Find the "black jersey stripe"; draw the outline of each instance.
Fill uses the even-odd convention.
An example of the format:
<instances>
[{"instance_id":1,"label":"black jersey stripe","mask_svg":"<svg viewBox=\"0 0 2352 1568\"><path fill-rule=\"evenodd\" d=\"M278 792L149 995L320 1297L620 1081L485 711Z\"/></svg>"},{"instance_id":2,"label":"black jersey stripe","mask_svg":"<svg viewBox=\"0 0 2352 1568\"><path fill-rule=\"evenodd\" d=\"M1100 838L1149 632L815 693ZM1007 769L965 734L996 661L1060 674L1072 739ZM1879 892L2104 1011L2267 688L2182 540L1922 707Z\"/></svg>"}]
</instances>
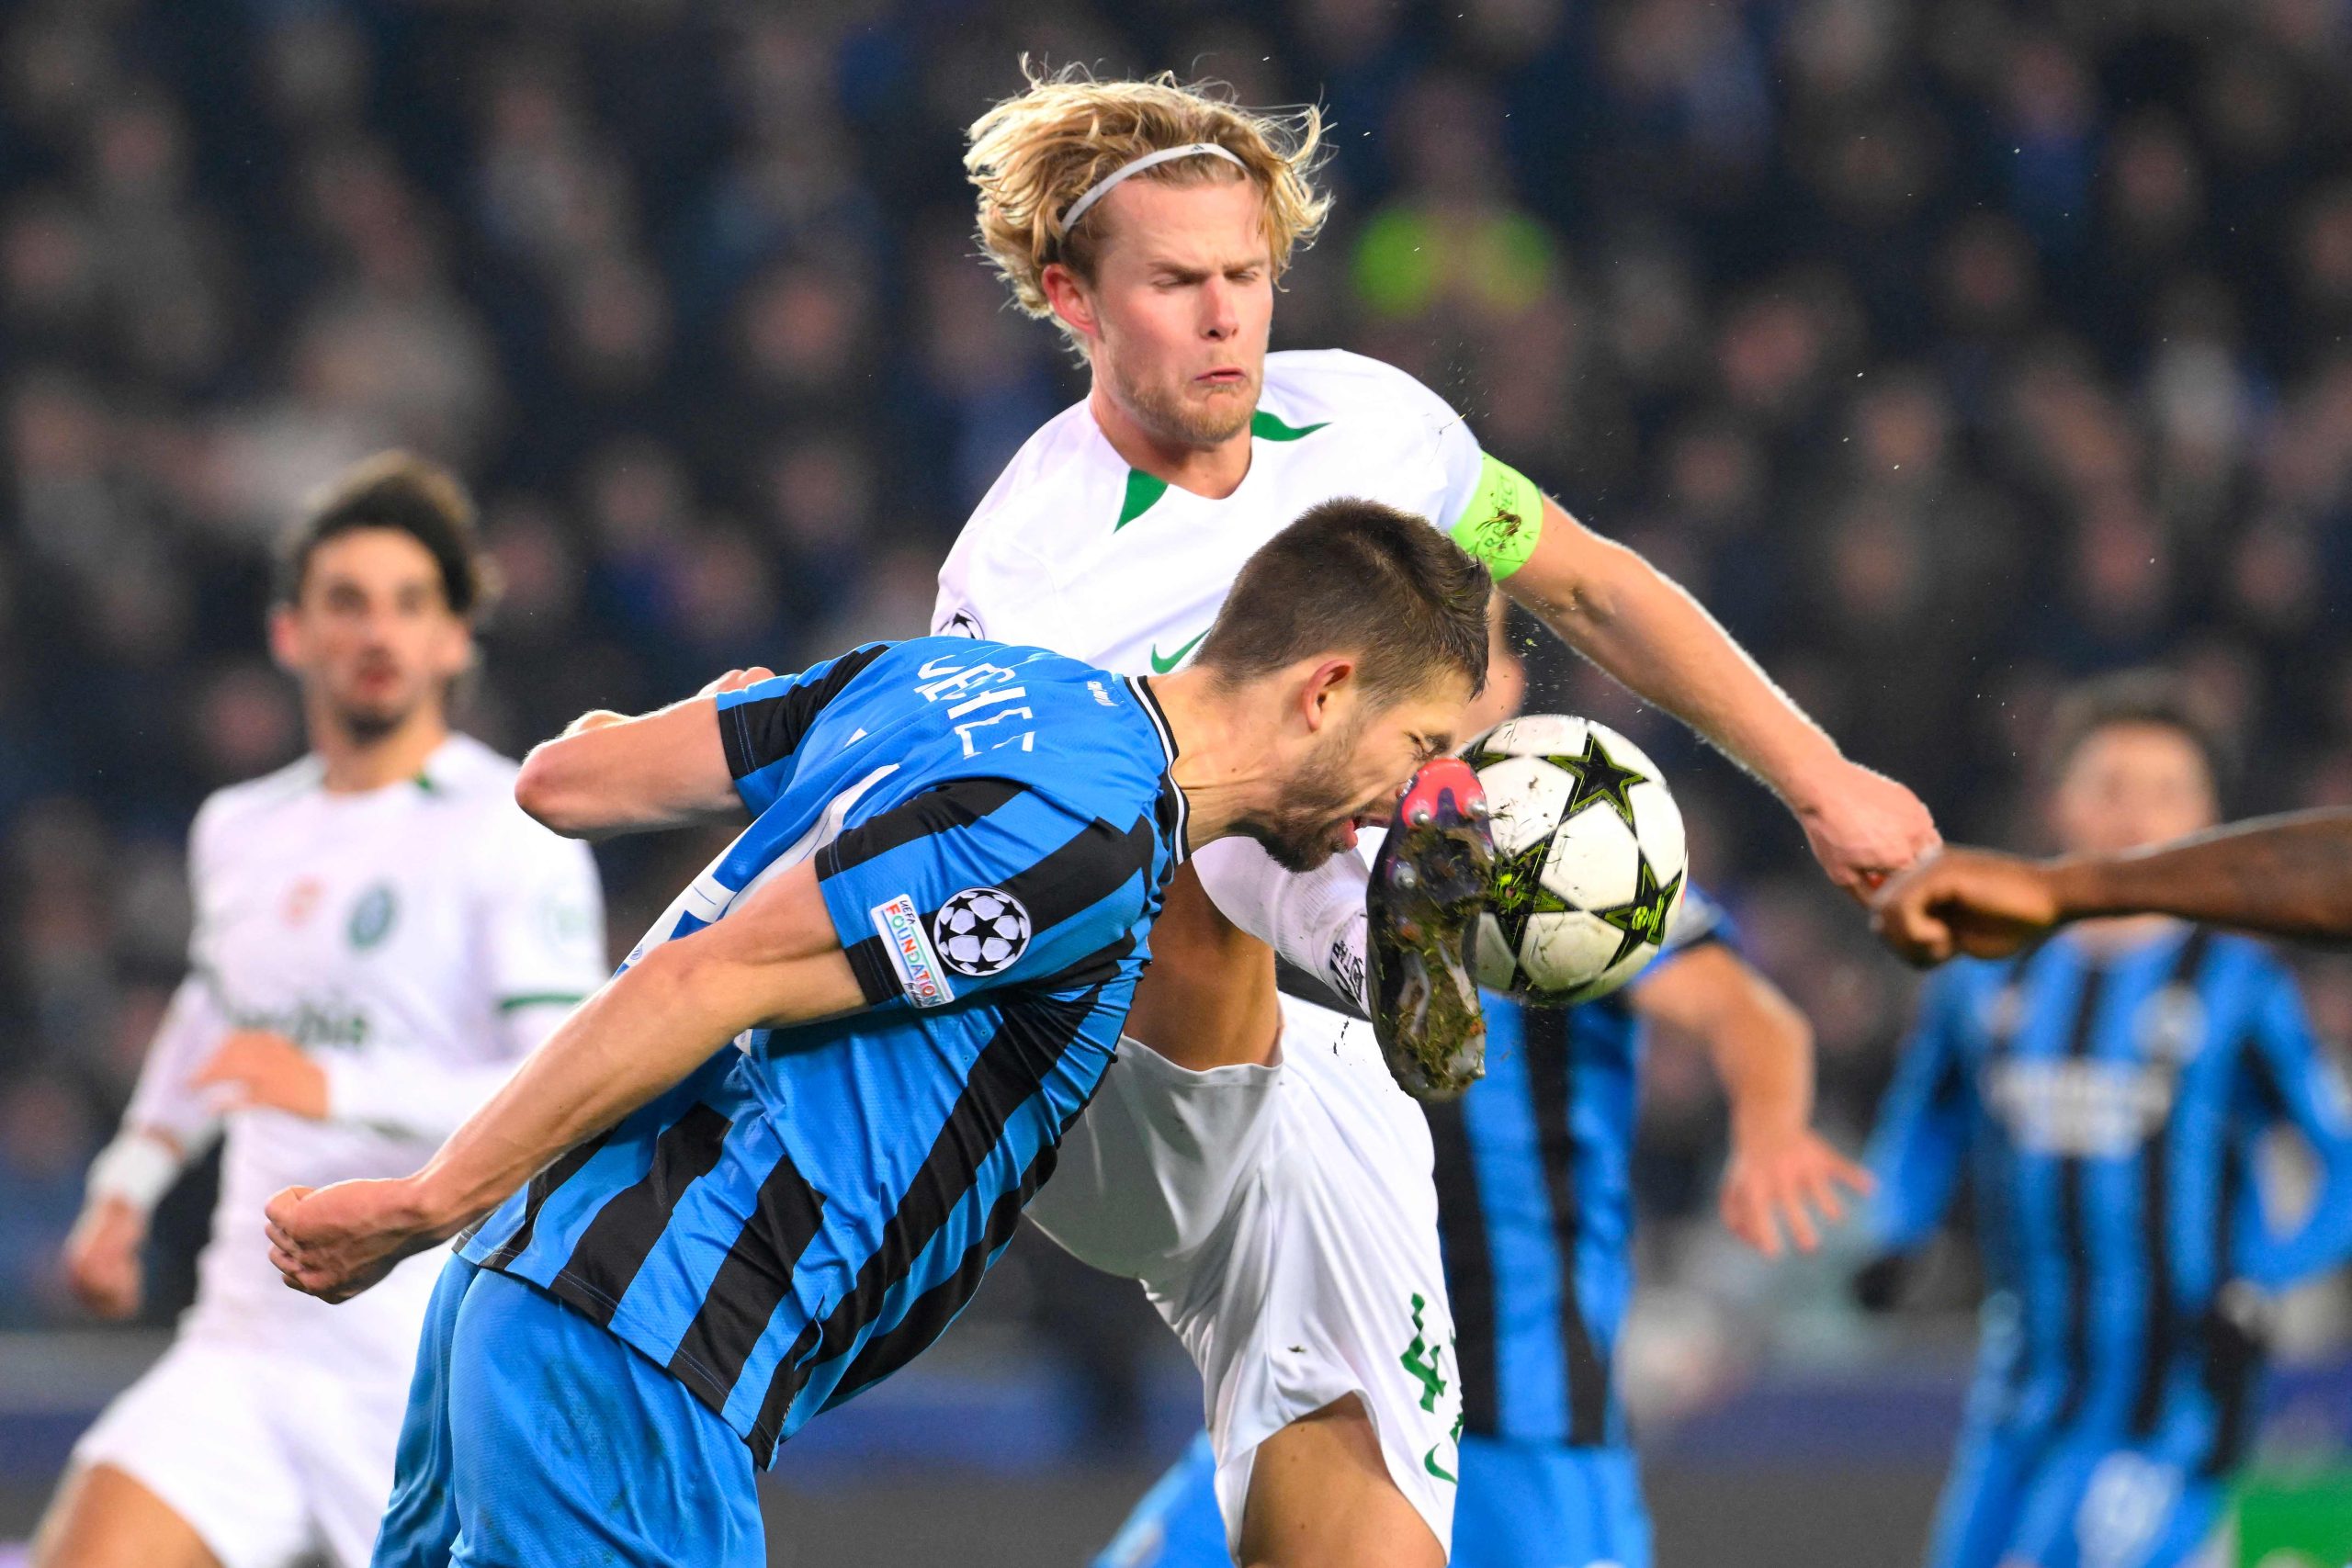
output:
<instances>
[{"instance_id":1,"label":"black jersey stripe","mask_svg":"<svg viewBox=\"0 0 2352 1568\"><path fill-rule=\"evenodd\" d=\"M772 1453L786 1414L814 1365L845 1351L858 1329L873 1318L888 1289L902 1280L972 1187L1011 1119L1039 1089L1100 1004L1098 987L1073 1000L1028 996L1009 1005L976 1061L921 1168L913 1175L851 1289L824 1319L811 1322L791 1346L771 1378L754 1428L754 1450Z\"/></svg>"},{"instance_id":2,"label":"black jersey stripe","mask_svg":"<svg viewBox=\"0 0 2352 1568\"><path fill-rule=\"evenodd\" d=\"M2205 1478L2219 1478L2235 1469L2245 1457L2252 1404L2263 1365L2263 1354L2249 1327L2229 1316L2226 1294L2218 1285L2231 1277L2238 1212L2247 1178L2245 1161L2251 1157L2246 1127L2233 1116L2221 1162L2213 1224L2215 1298L2199 1323L2200 1381L2215 1412L2211 1438L2198 1472ZM2248 1043L2247 1053L2259 1056L2259 1049Z\"/></svg>"},{"instance_id":3,"label":"black jersey stripe","mask_svg":"<svg viewBox=\"0 0 2352 1568\"><path fill-rule=\"evenodd\" d=\"M535 1175L527 1185L523 1219L512 1235L484 1258L482 1267L503 1270L531 1244L539 1211L550 1194L575 1175L606 1144L615 1129L608 1129L574 1146Z\"/></svg>"},{"instance_id":4,"label":"black jersey stripe","mask_svg":"<svg viewBox=\"0 0 2352 1568\"><path fill-rule=\"evenodd\" d=\"M2153 1436L2163 1413L2165 1395L2177 1352L2179 1302L2171 1251L2173 1215L2171 1197L2174 1116L2178 1098L2177 1091L2163 1121L2152 1130L2141 1152L2141 1234L2146 1288L2143 1357L2131 1419L2131 1430L2141 1438ZM2156 995L2162 1007L2177 990L2195 991L2211 948L2210 932L2200 927L2188 932ZM2154 1043L2159 1050L2178 1050L2181 1057L2143 1067L2165 1072L2170 1084L2178 1084L2177 1060L2193 1054L2193 1043L2159 1038Z\"/></svg>"},{"instance_id":5,"label":"black jersey stripe","mask_svg":"<svg viewBox=\"0 0 2352 1568\"><path fill-rule=\"evenodd\" d=\"M840 655L821 678L795 684L774 695L740 704L719 712L722 744L731 776L741 780L794 752L820 712L893 645L873 642Z\"/></svg>"},{"instance_id":6,"label":"black jersey stripe","mask_svg":"<svg viewBox=\"0 0 2352 1568\"><path fill-rule=\"evenodd\" d=\"M1462 1385L1462 1414L1465 1431L1481 1435L1500 1436L1499 1397L1500 1373L1494 1272L1472 1147L1462 1103L1456 1100L1425 1106L1432 1140L1442 1264L1454 1325L1456 1360Z\"/></svg>"},{"instance_id":7,"label":"black jersey stripe","mask_svg":"<svg viewBox=\"0 0 2352 1568\"><path fill-rule=\"evenodd\" d=\"M911 1302L898 1323L870 1337L845 1367L829 1404L837 1404L903 1368L939 1337L977 1292L994 1254L1009 1242L1029 1201L1051 1176L1059 1158L1057 1145L1049 1144L1041 1148L1018 1183L1000 1195L990 1208L981 1229L949 1276Z\"/></svg>"},{"instance_id":8,"label":"black jersey stripe","mask_svg":"<svg viewBox=\"0 0 2352 1568\"><path fill-rule=\"evenodd\" d=\"M669 1224L672 1213L689 1188L718 1165L731 1121L714 1108L697 1100L658 1135L645 1176L605 1201L548 1286L551 1292L602 1325L608 1325L618 1303Z\"/></svg>"},{"instance_id":9,"label":"black jersey stripe","mask_svg":"<svg viewBox=\"0 0 2352 1568\"><path fill-rule=\"evenodd\" d=\"M1591 1332L1576 1287L1582 1221L1576 1166L1577 1151L1570 1116L1575 1088L1566 1016L1563 1010L1527 1009L1523 1045L1545 1191L1550 1207L1561 1282L1558 1320L1566 1386L1565 1392L1568 1418L1567 1445L1595 1448L1607 1443L1611 1373L1609 1357Z\"/></svg>"},{"instance_id":10,"label":"black jersey stripe","mask_svg":"<svg viewBox=\"0 0 2352 1568\"><path fill-rule=\"evenodd\" d=\"M2070 1426L2080 1413L2089 1390L2091 1355L2090 1330L2093 1260L2086 1256L2087 1226L2084 1211L2084 1157L2070 1153L2059 1158L2059 1254L2064 1260L2064 1387L2055 1421L2060 1427ZM2089 1059L2108 975L2100 965L2085 964L2074 1016L2064 1048L2067 1061L2079 1064Z\"/></svg>"},{"instance_id":11,"label":"black jersey stripe","mask_svg":"<svg viewBox=\"0 0 2352 1568\"><path fill-rule=\"evenodd\" d=\"M752 1209L668 1363L671 1371L720 1407L724 1404L749 1358L789 1290L797 1263L820 1226L825 1201L787 1155L781 1155L760 1186Z\"/></svg>"},{"instance_id":12,"label":"black jersey stripe","mask_svg":"<svg viewBox=\"0 0 2352 1568\"><path fill-rule=\"evenodd\" d=\"M828 877L924 838L968 828L1027 792L1027 787L1009 780L989 777L957 779L924 792L841 833L818 851L817 867L820 877Z\"/></svg>"}]
</instances>

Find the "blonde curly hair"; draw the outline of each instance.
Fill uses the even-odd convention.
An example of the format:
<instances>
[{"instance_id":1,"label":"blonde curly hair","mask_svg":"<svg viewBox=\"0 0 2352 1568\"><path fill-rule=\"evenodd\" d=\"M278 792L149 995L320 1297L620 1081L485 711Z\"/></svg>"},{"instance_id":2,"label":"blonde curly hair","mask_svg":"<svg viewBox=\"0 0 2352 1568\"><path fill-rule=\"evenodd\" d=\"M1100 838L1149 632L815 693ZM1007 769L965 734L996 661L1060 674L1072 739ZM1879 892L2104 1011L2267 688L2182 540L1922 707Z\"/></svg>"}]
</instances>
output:
<instances>
[{"instance_id":1,"label":"blonde curly hair","mask_svg":"<svg viewBox=\"0 0 2352 1568\"><path fill-rule=\"evenodd\" d=\"M1136 175L1172 186L1201 186L1248 176L1261 190L1274 278L1279 281L1296 248L1310 243L1328 215L1330 198L1312 187L1326 125L1313 106L1282 114L1253 111L1232 103L1223 84L1182 84L1170 72L1144 80L1098 81L1081 66L1043 73L1023 57L1026 91L994 105L971 126L965 164L978 192L978 239L989 260L1009 285L1020 308L1034 318L1052 315L1041 281L1046 266L1057 262L1091 281L1102 238L1100 221L1066 230L1062 216L1080 197L1123 164L1153 152L1200 141L1222 147L1239 160L1242 169L1210 156L1175 159Z\"/></svg>"}]
</instances>

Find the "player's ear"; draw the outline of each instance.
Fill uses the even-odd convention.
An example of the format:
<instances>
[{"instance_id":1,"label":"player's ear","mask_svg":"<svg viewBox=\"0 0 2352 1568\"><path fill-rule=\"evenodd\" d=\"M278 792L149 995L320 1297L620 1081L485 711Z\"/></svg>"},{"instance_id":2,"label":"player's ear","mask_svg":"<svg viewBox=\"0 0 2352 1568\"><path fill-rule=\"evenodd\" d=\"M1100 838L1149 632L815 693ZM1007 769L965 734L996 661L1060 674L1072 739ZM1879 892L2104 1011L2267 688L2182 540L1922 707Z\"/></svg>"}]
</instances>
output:
<instances>
[{"instance_id":1,"label":"player's ear","mask_svg":"<svg viewBox=\"0 0 2352 1568\"><path fill-rule=\"evenodd\" d=\"M1099 336L1099 321L1091 292L1071 269L1061 262L1048 264L1040 276L1040 286L1057 317L1091 344Z\"/></svg>"},{"instance_id":2,"label":"player's ear","mask_svg":"<svg viewBox=\"0 0 2352 1568\"><path fill-rule=\"evenodd\" d=\"M1311 666L1299 694L1301 717L1310 732L1318 731L1330 722L1353 688L1357 672L1356 660L1345 655L1332 655Z\"/></svg>"},{"instance_id":3,"label":"player's ear","mask_svg":"<svg viewBox=\"0 0 2352 1568\"><path fill-rule=\"evenodd\" d=\"M280 602L273 604L267 615L266 630L268 645L274 663L290 673L300 671L305 653L299 615L292 605Z\"/></svg>"}]
</instances>

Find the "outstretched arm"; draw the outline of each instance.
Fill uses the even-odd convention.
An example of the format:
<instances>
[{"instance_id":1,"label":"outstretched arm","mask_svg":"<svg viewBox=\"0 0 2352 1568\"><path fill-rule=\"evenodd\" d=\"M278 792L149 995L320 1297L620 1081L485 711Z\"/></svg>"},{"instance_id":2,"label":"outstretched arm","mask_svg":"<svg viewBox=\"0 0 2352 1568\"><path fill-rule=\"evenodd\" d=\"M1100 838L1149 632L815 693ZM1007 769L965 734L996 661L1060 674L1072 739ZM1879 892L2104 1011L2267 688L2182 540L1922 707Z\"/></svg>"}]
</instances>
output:
<instances>
[{"instance_id":1,"label":"outstretched arm","mask_svg":"<svg viewBox=\"0 0 2352 1568\"><path fill-rule=\"evenodd\" d=\"M2278 936L2322 942L2352 941L2352 810L2334 809L2256 819L2130 854L2033 861L1982 850L1952 849L1884 889L1873 906L1880 936L1899 954L1915 963L1937 964L1961 953L1989 958L2012 953L2060 924L2098 916L2157 913Z\"/></svg>"},{"instance_id":2,"label":"outstretched arm","mask_svg":"<svg viewBox=\"0 0 2352 1568\"><path fill-rule=\"evenodd\" d=\"M806 862L751 894L721 921L654 948L579 1009L450 1139L422 1170L408 1178L284 1190L267 1205L272 1259L293 1287L332 1300L345 1300L371 1285L401 1258L435 1245L485 1214L561 1152L654 1100L748 1028L818 1019L856 1010L868 1000L837 937L812 864Z\"/></svg>"},{"instance_id":3,"label":"outstretched arm","mask_svg":"<svg viewBox=\"0 0 2352 1568\"><path fill-rule=\"evenodd\" d=\"M741 817L743 808L722 744L715 698L770 677L770 671L757 669L729 671L692 697L635 718L600 710L582 716L558 738L535 747L525 761L514 788L517 802L535 820L570 838L597 838Z\"/></svg>"},{"instance_id":4,"label":"outstretched arm","mask_svg":"<svg viewBox=\"0 0 2352 1568\"><path fill-rule=\"evenodd\" d=\"M1840 1221L1846 1210L1838 1188L1867 1195L1871 1177L1813 1131L1814 1043L1812 1030L1801 1012L1767 977L1722 942L1709 942L1688 951L1635 981L1629 1003L1645 1021L1664 1022L1699 1038L1709 1051L1731 1104L1732 1145L1721 1198L1722 1217L1728 1230L1769 1258L1781 1255L1782 1229L1799 1250L1810 1253L1819 1246L1821 1225Z\"/></svg>"},{"instance_id":5,"label":"outstretched arm","mask_svg":"<svg viewBox=\"0 0 2352 1568\"><path fill-rule=\"evenodd\" d=\"M1545 497L1542 529L1530 556L1504 582L1505 591L1548 624L1568 644L1636 694L1668 710L1765 782L1797 816L1817 857L1835 883L1860 896L1882 878L1913 863L1939 841L1927 808L1905 787L1845 758L1831 739L1800 711L1691 596L1633 550L1597 536Z\"/></svg>"}]
</instances>

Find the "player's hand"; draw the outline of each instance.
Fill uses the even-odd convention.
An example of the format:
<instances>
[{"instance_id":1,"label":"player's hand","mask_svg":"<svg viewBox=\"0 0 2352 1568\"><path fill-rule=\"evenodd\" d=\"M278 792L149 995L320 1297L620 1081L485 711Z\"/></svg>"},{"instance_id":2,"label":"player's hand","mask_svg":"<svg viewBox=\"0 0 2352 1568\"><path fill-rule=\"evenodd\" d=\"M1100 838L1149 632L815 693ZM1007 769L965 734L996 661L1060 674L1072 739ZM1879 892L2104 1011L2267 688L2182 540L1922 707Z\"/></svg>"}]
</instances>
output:
<instances>
[{"instance_id":1,"label":"player's hand","mask_svg":"<svg viewBox=\"0 0 2352 1568\"><path fill-rule=\"evenodd\" d=\"M1724 1224L1735 1235L1769 1258L1781 1256L1784 1234L1799 1251L1810 1254L1819 1247L1823 1229L1842 1220L1847 1209L1839 1189L1866 1197L1876 1185L1871 1175L1806 1127L1770 1139L1736 1137L1721 1192L1720 1210Z\"/></svg>"},{"instance_id":2,"label":"player's hand","mask_svg":"<svg viewBox=\"0 0 2352 1568\"><path fill-rule=\"evenodd\" d=\"M147 1215L133 1204L119 1197L102 1197L85 1207L64 1243L62 1263L69 1289L88 1312L104 1319L126 1319L138 1312L144 1292L141 1251L147 1230Z\"/></svg>"},{"instance_id":3,"label":"player's hand","mask_svg":"<svg viewBox=\"0 0 2352 1568\"><path fill-rule=\"evenodd\" d=\"M289 1038L264 1030L240 1030L230 1033L189 1082L192 1089L214 1091L222 1111L271 1109L315 1120L325 1120L329 1111L328 1080L324 1069Z\"/></svg>"},{"instance_id":4,"label":"player's hand","mask_svg":"<svg viewBox=\"0 0 2352 1568\"><path fill-rule=\"evenodd\" d=\"M412 1179L348 1180L320 1189L294 1187L280 1190L265 1207L270 1258L288 1286L330 1302L346 1301L380 1280L399 1262L444 1240L448 1231L433 1224L424 1213Z\"/></svg>"},{"instance_id":5,"label":"player's hand","mask_svg":"<svg viewBox=\"0 0 2352 1568\"><path fill-rule=\"evenodd\" d=\"M1840 759L1826 782L1809 790L1794 807L1816 858L1835 884L1862 900L1884 879L1909 867L1936 850L1941 841L1927 807L1905 786L1869 768Z\"/></svg>"},{"instance_id":6,"label":"player's hand","mask_svg":"<svg viewBox=\"0 0 2352 1568\"><path fill-rule=\"evenodd\" d=\"M1996 852L1968 849L1949 850L1883 887L1872 903L1873 922L1881 939L1899 955L1917 964L1939 964L1961 953L1982 958L2006 957L2049 931L2062 916L2060 903L2047 864Z\"/></svg>"},{"instance_id":7,"label":"player's hand","mask_svg":"<svg viewBox=\"0 0 2352 1568\"><path fill-rule=\"evenodd\" d=\"M747 669L730 670L709 682L697 693L697 696L713 696L742 689L762 681L773 678L774 671L766 667L755 666Z\"/></svg>"}]
</instances>

